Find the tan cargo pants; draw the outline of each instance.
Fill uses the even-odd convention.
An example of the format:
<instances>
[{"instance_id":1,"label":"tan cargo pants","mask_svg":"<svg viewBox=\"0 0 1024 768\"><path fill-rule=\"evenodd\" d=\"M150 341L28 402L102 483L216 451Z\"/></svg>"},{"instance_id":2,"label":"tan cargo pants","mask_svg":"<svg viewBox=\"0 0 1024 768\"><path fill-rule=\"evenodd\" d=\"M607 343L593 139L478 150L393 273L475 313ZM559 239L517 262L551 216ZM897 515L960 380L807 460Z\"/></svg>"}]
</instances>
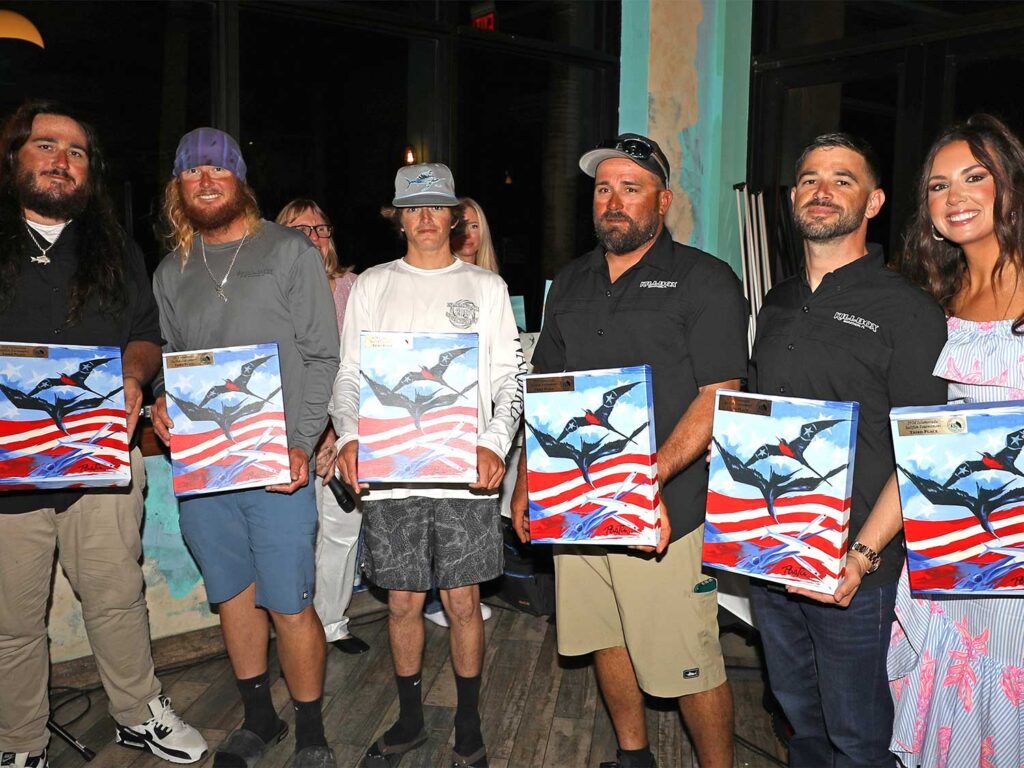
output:
<instances>
[{"instance_id":1,"label":"tan cargo pants","mask_svg":"<svg viewBox=\"0 0 1024 768\"><path fill-rule=\"evenodd\" d=\"M46 615L51 586L54 550L81 602L85 628L108 699L110 715L122 725L137 725L151 718L147 703L160 694L160 685L154 674L142 569L140 527L142 521L145 468L138 448L131 453L133 482L129 488L87 493L77 502L59 515L52 507L22 514L0 515L0 751L31 752L47 746L49 660Z\"/></svg>"}]
</instances>

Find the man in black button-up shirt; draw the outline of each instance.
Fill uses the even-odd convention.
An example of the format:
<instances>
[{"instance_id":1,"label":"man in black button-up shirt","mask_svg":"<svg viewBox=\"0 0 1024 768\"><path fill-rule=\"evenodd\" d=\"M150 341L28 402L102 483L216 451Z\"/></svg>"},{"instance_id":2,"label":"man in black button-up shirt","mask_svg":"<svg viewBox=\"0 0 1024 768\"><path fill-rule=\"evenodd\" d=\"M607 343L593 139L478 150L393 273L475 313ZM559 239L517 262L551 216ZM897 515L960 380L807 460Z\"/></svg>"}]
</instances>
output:
<instances>
[{"instance_id":1,"label":"man in black button-up shirt","mask_svg":"<svg viewBox=\"0 0 1024 768\"><path fill-rule=\"evenodd\" d=\"M732 701L718 642L716 582L700 573L707 477L703 456L710 439L715 391L721 387L736 388L746 369L746 308L737 277L726 264L704 252L674 242L663 221L673 197L667 186L670 166L657 144L645 137L627 134L581 158L580 167L595 179L594 222L601 245L565 268L555 279L547 299L545 324L532 359L538 372L575 371L649 364L652 368L658 469L662 487L663 537L656 556L622 548L556 547L558 650L566 656L594 652L597 676L619 740L618 761L601 765L643 768L654 765L647 738L642 692L677 699L703 767L732 766ZM512 509L514 526L523 541L528 539L526 472L521 463Z\"/></svg>"},{"instance_id":2,"label":"man in black button-up shirt","mask_svg":"<svg viewBox=\"0 0 1024 768\"><path fill-rule=\"evenodd\" d=\"M803 398L860 402L848 541L853 542L886 484L893 482L894 462L888 416L891 407L945 403L946 384L931 374L946 335L944 313L926 293L886 267L880 246L866 244L867 222L877 214L885 200L871 149L842 133L818 137L798 160L796 185L792 193L795 223L805 239L805 271L775 287L767 296L759 316L748 384L750 392ZM772 689L795 731L789 745L791 766L895 766L888 748L894 716L886 677L886 655L894 611L895 590L904 559L901 536L881 552L851 550L847 567L867 572L881 555L877 570L866 577L849 608L817 603L755 582L751 596L762 636Z\"/></svg>"},{"instance_id":3,"label":"man in black button-up shirt","mask_svg":"<svg viewBox=\"0 0 1024 768\"><path fill-rule=\"evenodd\" d=\"M142 570L140 532L145 474L140 451L132 451L132 482L129 488L66 492L0 492L0 765L30 768L46 766L48 657L46 619L55 547L63 568L82 603L83 621L116 723L116 741L178 763L193 762L207 752L204 737L176 716L154 673ZM0 138L0 341L120 347L129 436L137 423L144 385L160 367L160 335L157 310L140 251L127 238L114 217L103 184L103 160L92 130L53 104L33 101L22 106L4 125Z\"/></svg>"}]
</instances>

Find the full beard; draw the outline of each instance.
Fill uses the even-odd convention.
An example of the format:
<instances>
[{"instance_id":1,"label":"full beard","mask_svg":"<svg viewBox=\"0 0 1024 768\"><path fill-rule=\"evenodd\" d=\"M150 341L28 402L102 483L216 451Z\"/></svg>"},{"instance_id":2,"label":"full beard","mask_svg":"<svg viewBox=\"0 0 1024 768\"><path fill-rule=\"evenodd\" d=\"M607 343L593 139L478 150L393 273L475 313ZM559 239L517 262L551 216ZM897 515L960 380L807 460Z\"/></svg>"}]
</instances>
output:
<instances>
[{"instance_id":1,"label":"full beard","mask_svg":"<svg viewBox=\"0 0 1024 768\"><path fill-rule=\"evenodd\" d=\"M826 242L843 237L852 233L859 228L866 212L867 200L860 209L844 213L836 206L829 206L840 211L840 215L832 221L817 221L803 215L802 211L794 214L794 224L804 239L813 242ZM805 207L813 205L830 205L819 201L812 200Z\"/></svg>"},{"instance_id":2,"label":"full beard","mask_svg":"<svg viewBox=\"0 0 1024 768\"><path fill-rule=\"evenodd\" d=\"M183 196L182 201L183 208L187 217L195 228L202 232L211 232L228 226L245 213L246 209L246 201L237 186L233 191L225 195L223 201L219 206L211 207L194 203L190 198Z\"/></svg>"},{"instance_id":3,"label":"full beard","mask_svg":"<svg viewBox=\"0 0 1024 768\"><path fill-rule=\"evenodd\" d=\"M67 221L79 216L86 207L91 197L91 188L87 181L84 185L75 184L70 191L57 188L37 186L37 178L45 179L46 175L60 176L66 179L72 179L70 175L58 169L38 175L29 170L19 170L16 176L16 183L19 202L23 208L34 212L48 219Z\"/></svg>"},{"instance_id":4,"label":"full beard","mask_svg":"<svg viewBox=\"0 0 1024 768\"><path fill-rule=\"evenodd\" d=\"M614 254L624 254L633 252L655 237L660 223L658 217L653 215L638 222L623 213L610 214L606 212L603 217L594 217L594 225L597 238L608 251ZM624 229L617 229L605 223L612 221L619 221L628 222L628 226Z\"/></svg>"}]
</instances>

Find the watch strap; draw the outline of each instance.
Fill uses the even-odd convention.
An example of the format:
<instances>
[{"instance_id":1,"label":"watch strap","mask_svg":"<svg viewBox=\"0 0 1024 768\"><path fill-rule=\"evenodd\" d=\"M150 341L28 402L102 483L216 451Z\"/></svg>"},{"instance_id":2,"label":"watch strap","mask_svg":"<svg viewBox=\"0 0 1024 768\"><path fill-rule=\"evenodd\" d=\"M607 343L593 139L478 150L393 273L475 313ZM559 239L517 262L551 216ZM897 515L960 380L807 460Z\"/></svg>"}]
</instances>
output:
<instances>
[{"instance_id":1,"label":"watch strap","mask_svg":"<svg viewBox=\"0 0 1024 768\"><path fill-rule=\"evenodd\" d=\"M881 562L881 556L874 550L859 541L855 541L849 548L851 552L855 552L863 556L869 561L870 565L866 572L870 574L878 570Z\"/></svg>"}]
</instances>

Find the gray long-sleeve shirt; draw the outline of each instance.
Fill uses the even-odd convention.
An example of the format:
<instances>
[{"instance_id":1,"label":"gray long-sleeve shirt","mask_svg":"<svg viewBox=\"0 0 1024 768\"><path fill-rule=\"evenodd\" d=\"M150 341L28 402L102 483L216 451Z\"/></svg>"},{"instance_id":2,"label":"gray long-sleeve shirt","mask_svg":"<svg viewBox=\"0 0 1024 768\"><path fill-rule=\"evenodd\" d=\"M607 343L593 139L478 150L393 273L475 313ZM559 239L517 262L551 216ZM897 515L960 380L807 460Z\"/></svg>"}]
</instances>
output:
<instances>
[{"instance_id":1,"label":"gray long-sleeve shirt","mask_svg":"<svg viewBox=\"0 0 1024 768\"><path fill-rule=\"evenodd\" d=\"M310 457L327 421L327 407L339 363L339 339L334 304L319 252L302 233L263 220L258 231L245 239L223 290L229 301L221 300L215 291L240 243L205 244L207 268L198 235L183 270L177 250L165 257L154 274L154 291L160 311L160 322L166 353L273 342L278 344L289 448L302 448ZM162 375L153 384L156 395L163 393Z\"/></svg>"}]
</instances>

